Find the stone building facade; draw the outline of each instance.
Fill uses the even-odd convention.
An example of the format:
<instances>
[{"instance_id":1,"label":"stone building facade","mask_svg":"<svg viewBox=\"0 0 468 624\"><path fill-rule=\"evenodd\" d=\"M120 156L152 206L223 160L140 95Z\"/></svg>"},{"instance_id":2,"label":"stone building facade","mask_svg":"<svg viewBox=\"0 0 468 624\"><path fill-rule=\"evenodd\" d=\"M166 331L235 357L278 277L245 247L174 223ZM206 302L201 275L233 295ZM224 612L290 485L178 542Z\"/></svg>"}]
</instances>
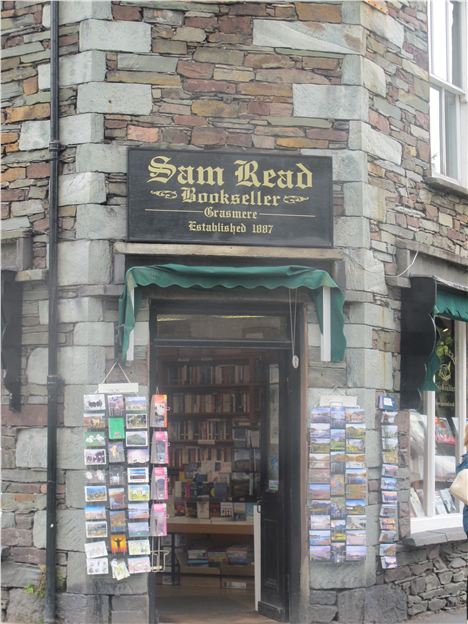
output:
<instances>
[{"instance_id":1,"label":"stone building facade","mask_svg":"<svg viewBox=\"0 0 468 624\"><path fill-rule=\"evenodd\" d=\"M125 622L147 592L144 574L119 584L88 579L84 564L82 393L93 391L113 362L118 298L122 290L125 256L115 243L125 241L127 212L126 155L128 146L284 152L332 156L335 266L344 287L347 348L343 364L317 363L319 340L314 313L310 312L308 398L311 406L329 392L355 395L367 414L367 463L369 472L368 555L365 563L329 568L310 564L310 622L397 622L420 612L445 610L466 601L467 542L462 533L443 532L419 538L411 534L409 498L409 418L400 414L399 548L397 569L382 571L377 555L380 469L378 397L390 393L398 402L400 385L400 319L402 291L410 286L409 276L424 273L466 285L468 192L460 187L433 185L430 166L427 9L424 2L208 2L92 0L60 3L59 328L58 371L63 381L58 438L58 616L62 622L76 622L76 613L86 614L86 622ZM50 6L46 1L4 1L2 7L2 145L2 247L16 258L11 266L22 289L21 411L11 411L5 391L2 424L3 455L2 608L7 622L40 621L45 554L47 399L47 271L50 98ZM135 360L128 373L146 389L149 309L146 302L137 319ZM137 622L147 617L137 609Z\"/></svg>"}]
</instances>

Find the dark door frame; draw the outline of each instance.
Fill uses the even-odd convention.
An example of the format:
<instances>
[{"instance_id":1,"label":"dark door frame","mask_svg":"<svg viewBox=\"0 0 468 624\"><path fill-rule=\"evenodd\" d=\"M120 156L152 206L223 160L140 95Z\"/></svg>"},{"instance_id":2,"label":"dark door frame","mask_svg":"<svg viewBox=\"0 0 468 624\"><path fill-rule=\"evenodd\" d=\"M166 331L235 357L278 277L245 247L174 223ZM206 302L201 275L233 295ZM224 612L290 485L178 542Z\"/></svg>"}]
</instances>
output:
<instances>
[{"instance_id":1,"label":"dark door frame","mask_svg":"<svg viewBox=\"0 0 468 624\"><path fill-rule=\"evenodd\" d=\"M287 367L286 400L289 408L290 424L288 439L287 459L288 465L286 487L287 492L286 507L289 512L284 513L286 544L289 554L287 561L287 591L289 602L289 624L301 624L307 611L308 595L308 570L303 560L308 561L307 552L307 528L304 524L305 494L303 488L306 478L303 467L307 462L307 458L304 454L304 436L307 429L305 421L306 413L305 391L307 382L307 327L305 305L302 301L297 303L296 351L299 355L300 368L294 369L290 359ZM157 347L178 346L182 347L209 346L221 348L234 347L245 349L291 349L291 341L226 341L158 339L156 333L156 315L162 312L196 313L206 309L210 291L201 294L197 293L198 299L197 303L184 299L180 300L174 299L168 300L158 297L151 297L149 319L150 326L149 389L150 395L156 388L154 382L158 361ZM288 316L288 308L286 303L270 302L272 303L238 302L221 303L218 301L210 303L209 314L232 311L238 305L243 313L281 314ZM149 624L157 624L159 620L157 609L156 580L155 574L148 574Z\"/></svg>"}]
</instances>

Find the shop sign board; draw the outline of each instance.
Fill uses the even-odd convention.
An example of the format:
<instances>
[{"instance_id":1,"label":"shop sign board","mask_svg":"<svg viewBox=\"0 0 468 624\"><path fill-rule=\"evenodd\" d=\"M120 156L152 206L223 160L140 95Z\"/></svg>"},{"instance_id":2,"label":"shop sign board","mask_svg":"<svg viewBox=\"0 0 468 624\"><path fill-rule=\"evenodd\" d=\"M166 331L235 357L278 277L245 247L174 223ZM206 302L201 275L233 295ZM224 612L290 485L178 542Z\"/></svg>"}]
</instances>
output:
<instances>
[{"instance_id":1,"label":"shop sign board","mask_svg":"<svg viewBox=\"0 0 468 624\"><path fill-rule=\"evenodd\" d=\"M128 148L128 241L148 242L249 245L292 247L331 247L333 243L332 186L332 157L293 155L278 153L269 154L182 150L157 150L153 148Z\"/></svg>"}]
</instances>

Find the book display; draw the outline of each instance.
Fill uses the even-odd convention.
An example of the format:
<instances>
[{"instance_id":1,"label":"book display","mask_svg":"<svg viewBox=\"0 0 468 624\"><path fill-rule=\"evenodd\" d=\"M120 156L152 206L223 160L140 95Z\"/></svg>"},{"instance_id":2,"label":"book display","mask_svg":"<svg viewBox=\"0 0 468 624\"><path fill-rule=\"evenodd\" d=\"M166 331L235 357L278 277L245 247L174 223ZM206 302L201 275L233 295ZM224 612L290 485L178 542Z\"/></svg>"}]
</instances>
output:
<instances>
[{"instance_id":1,"label":"book display","mask_svg":"<svg viewBox=\"0 0 468 624\"><path fill-rule=\"evenodd\" d=\"M167 534L166 516L168 444L166 430L158 425L167 425L167 403L164 397L153 397L149 419L147 397L133 394L117 394L113 392L84 395L84 414L85 440L84 461L86 466L85 479L85 533L87 541L85 547L88 575L108 575L110 571L114 580L122 580L132 574L138 574L160 569L160 544L153 541ZM158 420L152 418L157 400L160 412L165 411L166 419ZM158 559L155 567L155 555Z\"/></svg>"},{"instance_id":2,"label":"book display","mask_svg":"<svg viewBox=\"0 0 468 624\"><path fill-rule=\"evenodd\" d=\"M167 394L169 407L168 420L169 459L168 476L168 519L173 533L177 532L177 557L179 570L190 573L218 573L222 566L251 567L253 575L253 550L248 529L240 537L237 528L253 523L253 508L259 497L260 483L260 434L261 384L253 382L255 375L255 358L251 356L236 357L225 351L219 351L215 357L198 361L188 361L174 357L161 360L161 371L158 377L159 384Z\"/></svg>"}]
</instances>

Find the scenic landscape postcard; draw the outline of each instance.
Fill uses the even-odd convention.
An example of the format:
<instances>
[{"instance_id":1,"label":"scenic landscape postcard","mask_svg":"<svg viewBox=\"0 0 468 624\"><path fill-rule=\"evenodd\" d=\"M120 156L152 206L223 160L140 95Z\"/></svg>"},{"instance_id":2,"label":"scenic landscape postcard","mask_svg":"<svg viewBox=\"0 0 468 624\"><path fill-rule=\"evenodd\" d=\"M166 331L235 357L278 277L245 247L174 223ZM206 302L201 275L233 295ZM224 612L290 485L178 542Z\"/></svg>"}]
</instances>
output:
<instances>
[{"instance_id":1,"label":"scenic landscape postcard","mask_svg":"<svg viewBox=\"0 0 468 624\"><path fill-rule=\"evenodd\" d=\"M108 412L109 416L115 417L119 416L123 416L125 410L124 399L123 395L119 394L113 395L107 395L107 402Z\"/></svg>"}]
</instances>

